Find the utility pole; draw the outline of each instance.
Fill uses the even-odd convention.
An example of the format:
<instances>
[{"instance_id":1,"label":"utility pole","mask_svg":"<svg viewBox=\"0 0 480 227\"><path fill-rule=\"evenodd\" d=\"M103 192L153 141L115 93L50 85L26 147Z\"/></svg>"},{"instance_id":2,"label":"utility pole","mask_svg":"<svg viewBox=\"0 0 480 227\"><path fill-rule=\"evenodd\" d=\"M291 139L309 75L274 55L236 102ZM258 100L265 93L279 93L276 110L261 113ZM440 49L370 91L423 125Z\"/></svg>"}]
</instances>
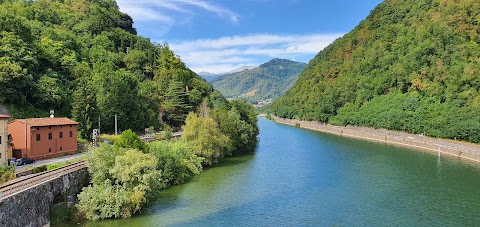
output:
<instances>
[{"instance_id":1,"label":"utility pole","mask_svg":"<svg viewBox=\"0 0 480 227\"><path fill-rule=\"evenodd\" d=\"M28 138L27 135L27 118L25 118L25 158L27 155L27 145L28 147L27 138Z\"/></svg>"},{"instance_id":2,"label":"utility pole","mask_svg":"<svg viewBox=\"0 0 480 227\"><path fill-rule=\"evenodd\" d=\"M118 128L117 125L118 127L117 120L117 116L115 113L115 135L119 134L118 133Z\"/></svg>"},{"instance_id":3,"label":"utility pole","mask_svg":"<svg viewBox=\"0 0 480 227\"><path fill-rule=\"evenodd\" d=\"M100 115L98 118L98 133L100 133L101 121Z\"/></svg>"}]
</instances>

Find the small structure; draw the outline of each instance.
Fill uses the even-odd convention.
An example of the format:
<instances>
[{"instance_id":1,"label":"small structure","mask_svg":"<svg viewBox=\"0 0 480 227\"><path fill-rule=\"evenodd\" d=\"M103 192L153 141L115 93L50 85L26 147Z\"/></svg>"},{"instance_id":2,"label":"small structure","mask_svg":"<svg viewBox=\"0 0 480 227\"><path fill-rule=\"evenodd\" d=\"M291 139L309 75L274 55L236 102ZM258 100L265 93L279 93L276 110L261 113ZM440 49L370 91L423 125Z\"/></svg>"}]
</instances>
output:
<instances>
[{"instance_id":1,"label":"small structure","mask_svg":"<svg viewBox=\"0 0 480 227\"><path fill-rule=\"evenodd\" d=\"M8 123L8 128L11 138L11 144L13 152L13 157L17 158L28 157L34 159L42 159L51 158L63 154L73 153L77 151L77 127L78 123L68 118L31 118L29 119L18 119Z\"/></svg>"},{"instance_id":2,"label":"small structure","mask_svg":"<svg viewBox=\"0 0 480 227\"><path fill-rule=\"evenodd\" d=\"M7 153L8 149L8 132L7 128L8 118L9 120L10 116L0 114L0 165L6 165L8 162L8 157Z\"/></svg>"}]
</instances>

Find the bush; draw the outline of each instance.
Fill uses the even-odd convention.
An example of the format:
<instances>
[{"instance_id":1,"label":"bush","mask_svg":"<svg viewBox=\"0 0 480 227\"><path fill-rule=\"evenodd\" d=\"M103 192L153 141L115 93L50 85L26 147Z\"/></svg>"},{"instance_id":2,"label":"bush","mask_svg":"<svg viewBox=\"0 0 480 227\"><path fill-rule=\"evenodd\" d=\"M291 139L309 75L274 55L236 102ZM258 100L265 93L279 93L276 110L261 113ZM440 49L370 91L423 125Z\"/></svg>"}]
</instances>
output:
<instances>
[{"instance_id":1,"label":"bush","mask_svg":"<svg viewBox=\"0 0 480 227\"><path fill-rule=\"evenodd\" d=\"M15 168L12 166L0 166L0 184L2 184L10 180L12 180L16 178L15 172Z\"/></svg>"},{"instance_id":2,"label":"bush","mask_svg":"<svg viewBox=\"0 0 480 227\"><path fill-rule=\"evenodd\" d=\"M57 224L68 221L72 220L76 210L74 207L69 207L65 204L61 204L63 205L57 205L52 208L50 215L50 224Z\"/></svg>"},{"instance_id":3,"label":"bush","mask_svg":"<svg viewBox=\"0 0 480 227\"><path fill-rule=\"evenodd\" d=\"M212 118L208 117L199 117L196 113L190 112L187 117L185 124L182 128L183 130L182 139L193 144L196 155L204 158L202 163L205 165L210 165L218 163L222 159L227 155L231 155L231 141L229 137L222 133L216 123Z\"/></svg>"},{"instance_id":4,"label":"bush","mask_svg":"<svg viewBox=\"0 0 480 227\"><path fill-rule=\"evenodd\" d=\"M122 133L119 138L115 141L114 146L117 147L132 149L136 149L142 151L146 151L146 143L139 138L133 131L129 129L123 132Z\"/></svg>"},{"instance_id":5,"label":"bush","mask_svg":"<svg viewBox=\"0 0 480 227\"><path fill-rule=\"evenodd\" d=\"M32 168L32 173L34 174L42 172L47 171L47 166L45 165L40 165L42 166L37 166Z\"/></svg>"},{"instance_id":6,"label":"bush","mask_svg":"<svg viewBox=\"0 0 480 227\"><path fill-rule=\"evenodd\" d=\"M161 172L157 169L157 158L151 154L145 154L135 149L126 150L104 144L102 144L100 148L96 150L88 160L88 170L92 178L92 185L84 188L78 196L79 200L77 207L80 212L84 213L86 218L92 220L96 220L108 218L126 218L140 211L141 207L152 197L155 189L162 187L160 180L161 176Z\"/></svg>"},{"instance_id":7,"label":"bush","mask_svg":"<svg viewBox=\"0 0 480 227\"><path fill-rule=\"evenodd\" d=\"M100 138L103 140L109 140L112 144L117 141L120 137L120 135L115 135L104 134L100 135Z\"/></svg>"},{"instance_id":8,"label":"bush","mask_svg":"<svg viewBox=\"0 0 480 227\"><path fill-rule=\"evenodd\" d=\"M47 169L47 170L51 170L56 169L63 166L68 165L65 163L51 163L53 164L48 164L46 165Z\"/></svg>"},{"instance_id":9,"label":"bush","mask_svg":"<svg viewBox=\"0 0 480 227\"><path fill-rule=\"evenodd\" d=\"M202 158L196 156L194 153L192 144L183 141L179 141L174 143L166 141L160 141L160 142L149 143L149 151L156 156L159 161L157 169L162 170L162 175L161 179L162 185L167 186L183 183L187 177L198 174L202 171Z\"/></svg>"}]
</instances>

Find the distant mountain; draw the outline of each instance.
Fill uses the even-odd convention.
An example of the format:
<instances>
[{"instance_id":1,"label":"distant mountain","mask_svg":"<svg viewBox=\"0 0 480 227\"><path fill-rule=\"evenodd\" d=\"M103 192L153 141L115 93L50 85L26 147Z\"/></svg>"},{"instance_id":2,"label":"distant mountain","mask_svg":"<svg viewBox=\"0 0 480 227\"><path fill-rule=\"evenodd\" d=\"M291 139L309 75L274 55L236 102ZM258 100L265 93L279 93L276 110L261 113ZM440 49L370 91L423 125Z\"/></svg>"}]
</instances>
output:
<instances>
[{"instance_id":1,"label":"distant mountain","mask_svg":"<svg viewBox=\"0 0 480 227\"><path fill-rule=\"evenodd\" d=\"M243 98L253 102L264 99L275 98L281 95L289 88L290 88L297 79L299 73L305 68L306 64L283 59L273 59L268 62L263 64L258 67L250 68L240 68L235 72L221 76L211 81L212 85L223 94L226 98Z\"/></svg>"},{"instance_id":2,"label":"distant mountain","mask_svg":"<svg viewBox=\"0 0 480 227\"><path fill-rule=\"evenodd\" d=\"M239 72L246 70L252 69L258 67L256 66L242 66L240 67L235 69L231 71L222 73L212 73L203 71L198 73L197 74L202 77L207 81L210 82L215 79L223 75L225 75L234 73Z\"/></svg>"},{"instance_id":3,"label":"distant mountain","mask_svg":"<svg viewBox=\"0 0 480 227\"><path fill-rule=\"evenodd\" d=\"M196 73L203 78L208 82L209 82L219 77L220 75L221 77L221 74L217 74L201 71L203 72Z\"/></svg>"},{"instance_id":4,"label":"distant mountain","mask_svg":"<svg viewBox=\"0 0 480 227\"><path fill-rule=\"evenodd\" d=\"M458 139L480 143L480 0L442 1L407 0L399 1L389 0L379 4L353 31L338 39L319 53L309 63L290 90L271 104L270 110L278 116L326 122L339 125L358 125L404 131L439 137Z\"/></svg>"},{"instance_id":5,"label":"distant mountain","mask_svg":"<svg viewBox=\"0 0 480 227\"><path fill-rule=\"evenodd\" d=\"M229 72L223 73L220 75L224 75L240 72L246 70L248 70L253 69L259 67L257 66L242 66L240 67L235 69Z\"/></svg>"}]
</instances>

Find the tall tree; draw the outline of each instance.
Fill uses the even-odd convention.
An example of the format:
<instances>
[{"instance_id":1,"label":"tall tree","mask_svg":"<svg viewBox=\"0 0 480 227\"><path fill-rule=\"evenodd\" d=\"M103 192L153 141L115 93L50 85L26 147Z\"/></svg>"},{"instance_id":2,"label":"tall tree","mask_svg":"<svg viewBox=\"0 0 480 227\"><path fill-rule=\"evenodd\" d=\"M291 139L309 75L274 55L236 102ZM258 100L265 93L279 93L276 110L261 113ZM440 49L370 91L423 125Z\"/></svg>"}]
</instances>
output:
<instances>
[{"instance_id":1,"label":"tall tree","mask_svg":"<svg viewBox=\"0 0 480 227\"><path fill-rule=\"evenodd\" d=\"M178 126L185 121L185 118L188 112L191 108L187 103L188 98L185 85L181 82L175 79L174 79L168 84L168 89L165 95L164 101L162 105L166 113L165 117L167 122L169 122L171 125Z\"/></svg>"}]
</instances>

